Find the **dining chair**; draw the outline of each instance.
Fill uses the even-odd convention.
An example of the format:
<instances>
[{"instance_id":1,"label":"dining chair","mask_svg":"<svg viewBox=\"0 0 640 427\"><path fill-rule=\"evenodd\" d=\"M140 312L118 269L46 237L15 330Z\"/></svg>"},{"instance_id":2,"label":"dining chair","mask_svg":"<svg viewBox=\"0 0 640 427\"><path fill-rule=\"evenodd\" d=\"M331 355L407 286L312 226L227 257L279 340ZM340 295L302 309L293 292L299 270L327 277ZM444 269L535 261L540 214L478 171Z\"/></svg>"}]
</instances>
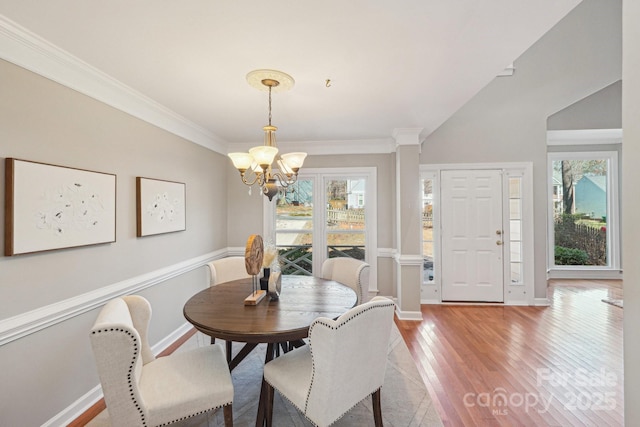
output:
<instances>
[{"instance_id":1,"label":"dining chair","mask_svg":"<svg viewBox=\"0 0 640 427\"><path fill-rule=\"evenodd\" d=\"M372 395L375 427L383 426L380 399L380 391L384 381L389 343L395 305L389 298L375 297L369 302L356 306L335 320L320 317L313 321L309 330L309 345L297 348L265 364L263 374L264 403L267 427L272 425L274 390L276 390L295 406L311 422L320 427L328 426L340 418L361 401Z\"/></svg>"},{"instance_id":2,"label":"dining chair","mask_svg":"<svg viewBox=\"0 0 640 427\"><path fill-rule=\"evenodd\" d=\"M245 258L241 256L233 256L215 260L207 263L210 273L210 286L214 286L220 283L251 277L247 272L245 264ZM227 361L230 363L232 359L232 341L226 340L226 353ZM211 344L215 343L215 337L211 337Z\"/></svg>"},{"instance_id":3,"label":"dining chair","mask_svg":"<svg viewBox=\"0 0 640 427\"><path fill-rule=\"evenodd\" d=\"M90 332L90 339L110 421L115 426L163 426L222 407L226 427L234 425L232 407L234 391L228 366L224 356L222 346L218 344L173 353L168 356L156 358L149 347L147 334L151 316L151 306L145 298L135 295L112 299L101 310Z\"/></svg>"},{"instance_id":4,"label":"dining chair","mask_svg":"<svg viewBox=\"0 0 640 427\"><path fill-rule=\"evenodd\" d=\"M338 257L336 258L330 258L324 261L322 267L322 278L339 282L352 288L356 292L357 298L357 304L361 304L368 301L369 291L369 287L370 265L363 261L347 257Z\"/></svg>"},{"instance_id":5,"label":"dining chair","mask_svg":"<svg viewBox=\"0 0 640 427\"><path fill-rule=\"evenodd\" d=\"M215 260L207 263L210 273L210 287L221 283L251 277L246 271L245 262L245 258L242 256L233 256Z\"/></svg>"}]
</instances>

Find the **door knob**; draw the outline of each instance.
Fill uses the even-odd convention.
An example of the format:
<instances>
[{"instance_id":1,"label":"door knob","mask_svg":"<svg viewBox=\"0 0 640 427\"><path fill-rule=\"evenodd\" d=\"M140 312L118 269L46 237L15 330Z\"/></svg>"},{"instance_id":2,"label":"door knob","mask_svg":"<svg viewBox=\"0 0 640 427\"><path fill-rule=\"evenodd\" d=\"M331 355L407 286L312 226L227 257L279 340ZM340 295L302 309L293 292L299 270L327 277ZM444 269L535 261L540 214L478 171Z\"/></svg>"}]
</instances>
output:
<instances>
[{"instance_id":1,"label":"door knob","mask_svg":"<svg viewBox=\"0 0 640 427\"><path fill-rule=\"evenodd\" d=\"M503 242L501 240L497 240L496 243L496 245L503 245Z\"/></svg>"},{"instance_id":2,"label":"door knob","mask_svg":"<svg viewBox=\"0 0 640 427\"><path fill-rule=\"evenodd\" d=\"M502 230L496 230L496 235L502 235Z\"/></svg>"}]
</instances>

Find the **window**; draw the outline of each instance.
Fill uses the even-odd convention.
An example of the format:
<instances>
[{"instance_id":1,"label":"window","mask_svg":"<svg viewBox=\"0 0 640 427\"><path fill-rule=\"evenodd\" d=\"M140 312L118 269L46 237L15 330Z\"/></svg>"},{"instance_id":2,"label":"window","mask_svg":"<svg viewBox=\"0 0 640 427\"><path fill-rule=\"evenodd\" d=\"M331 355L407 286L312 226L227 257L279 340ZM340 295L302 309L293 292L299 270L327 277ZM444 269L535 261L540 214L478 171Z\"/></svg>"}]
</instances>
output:
<instances>
[{"instance_id":1,"label":"window","mask_svg":"<svg viewBox=\"0 0 640 427\"><path fill-rule=\"evenodd\" d=\"M422 244L423 266L423 283L434 283L434 231L433 224L434 204L433 206L434 199L433 195L434 179L430 177L425 177L421 180L422 194Z\"/></svg>"},{"instance_id":2,"label":"window","mask_svg":"<svg viewBox=\"0 0 640 427\"><path fill-rule=\"evenodd\" d=\"M509 268L511 284L523 285L522 242L522 207L523 203L522 196L522 177L508 177L509 217L509 240L510 262Z\"/></svg>"},{"instance_id":3,"label":"window","mask_svg":"<svg viewBox=\"0 0 640 427\"><path fill-rule=\"evenodd\" d=\"M561 153L549 153L549 180L550 184L549 219L549 265L552 270L598 270L619 268L617 231L619 226L617 190L617 152L581 152Z\"/></svg>"},{"instance_id":4,"label":"window","mask_svg":"<svg viewBox=\"0 0 640 427\"><path fill-rule=\"evenodd\" d=\"M322 264L327 258L348 256L368 262L371 266L370 289L376 290L377 253L376 196L375 188L376 182L375 168L334 168L330 169L301 169L298 181L276 197L270 204L265 198L265 235L268 240L274 241L279 253L280 264L284 274L309 275L320 275Z\"/></svg>"}]
</instances>

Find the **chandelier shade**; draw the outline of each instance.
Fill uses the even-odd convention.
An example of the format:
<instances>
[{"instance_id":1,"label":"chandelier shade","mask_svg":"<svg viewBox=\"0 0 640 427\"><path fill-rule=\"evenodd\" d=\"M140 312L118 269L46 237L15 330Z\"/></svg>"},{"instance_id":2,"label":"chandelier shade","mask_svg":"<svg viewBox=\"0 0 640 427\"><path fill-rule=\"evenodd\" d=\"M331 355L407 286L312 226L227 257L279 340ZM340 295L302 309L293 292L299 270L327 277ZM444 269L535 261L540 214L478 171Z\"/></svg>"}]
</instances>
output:
<instances>
[{"instance_id":1,"label":"chandelier shade","mask_svg":"<svg viewBox=\"0 0 640 427\"><path fill-rule=\"evenodd\" d=\"M250 168L253 162L254 162L252 154L239 152L235 152L233 153L229 153L228 155L231 159L233 163L234 167L242 171L245 171Z\"/></svg>"},{"instance_id":2,"label":"chandelier shade","mask_svg":"<svg viewBox=\"0 0 640 427\"><path fill-rule=\"evenodd\" d=\"M259 186L263 194L270 200L283 189L297 181L298 172L303 165L307 153L301 152L287 153L278 155L279 151L276 144L276 135L277 127L271 124L271 95L273 89L287 90L293 86L294 82L291 76L276 70L254 70L247 75L247 81L253 86L262 90L267 89L269 93L268 116L268 125L263 127L264 135L264 141L263 145L251 148L248 153L234 152L228 154L234 166L240 173L242 182L250 187L255 184ZM271 166L275 163L278 171L274 172Z\"/></svg>"},{"instance_id":3,"label":"chandelier shade","mask_svg":"<svg viewBox=\"0 0 640 427\"><path fill-rule=\"evenodd\" d=\"M267 146L257 146L250 149L249 153L257 164L264 169L268 168L273 162L276 155L277 155L278 151L277 147Z\"/></svg>"}]
</instances>

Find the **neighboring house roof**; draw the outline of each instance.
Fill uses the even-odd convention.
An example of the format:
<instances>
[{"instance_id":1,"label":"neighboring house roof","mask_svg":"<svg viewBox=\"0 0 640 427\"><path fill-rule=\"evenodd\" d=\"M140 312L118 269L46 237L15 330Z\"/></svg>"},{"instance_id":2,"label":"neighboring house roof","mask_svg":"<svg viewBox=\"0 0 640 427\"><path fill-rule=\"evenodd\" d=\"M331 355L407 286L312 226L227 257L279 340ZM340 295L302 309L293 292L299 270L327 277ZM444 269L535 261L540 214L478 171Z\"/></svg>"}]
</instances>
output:
<instances>
[{"instance_id":1,"label":"neighboring house roof","mask_svg":"<svg viewBox=\"0 0 640 427\"><path fill-rule=\"evenodd\" d=\"M592 183L600 189L606 192L607 186L606 176L602 175L585 175L580 179L583 180L589 181Z\"/></svg>"}]
</instances>

